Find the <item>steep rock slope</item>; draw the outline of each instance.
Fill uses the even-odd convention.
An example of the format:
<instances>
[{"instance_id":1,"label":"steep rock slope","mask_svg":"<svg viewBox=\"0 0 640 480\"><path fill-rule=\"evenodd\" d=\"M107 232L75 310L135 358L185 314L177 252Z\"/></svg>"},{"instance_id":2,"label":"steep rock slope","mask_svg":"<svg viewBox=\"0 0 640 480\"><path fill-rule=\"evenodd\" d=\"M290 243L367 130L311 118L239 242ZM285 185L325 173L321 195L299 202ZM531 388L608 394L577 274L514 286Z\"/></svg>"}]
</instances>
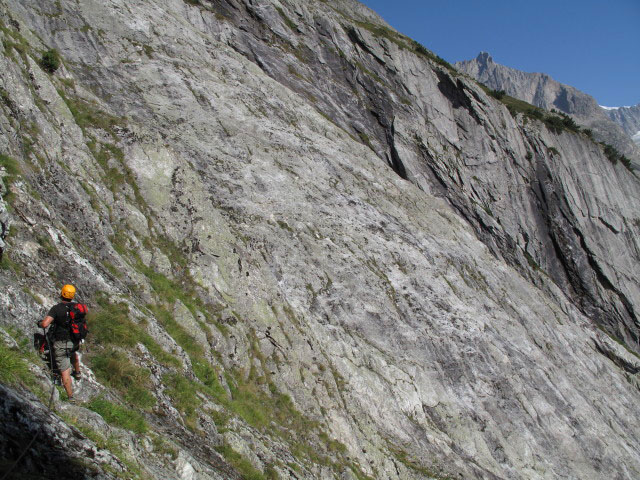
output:
<instances>
[{"instance_id":1,"label":"steep rock slope","mask_svg":"<svg viewBox=\"0 0 640 480\"><path fill-rule=\"evenodd\" d=\"M595 137L599 140L610 144L632 160L637 169L640 164L640 151L631 139L639 130L630 131L623 123L622 117L614 115L600 106L594 98L572 87L555 81L548 75L541 73L528 73L495 63L488 53L482 52L475 59L456 63L456 68L492 88L498 90L504 90L507 94L547 110L556 109L574 117L578 123L592 129Z\"/></svg>"},{"instance_id":2,"label":"steep rock slope","mask_svg":"<svg viewBox=\"0 0 640 480\"><path fill-rule=\"evenodd\" d=\"M612 120L622 126L626 133L633 139L636 144L640 144L640 105L628 107L606 108L606 112Z\"/></svg>"},{"instance_id":3,"label":"steep rock slope","mask_svg":"<svg viewBox=\"0 0 640 480\"><path fill-rule=\"evenodd\" d=\"M89 370L79 392L89 409L56 401L55 429L43 430L44 445L62 445L70 435L78 440L66 453L83 464L87 476L181 478L633 478L640 472L637 358L609 335L637 348L639 202L637 179L620 165L612 165L585 135L548 132L541 123L516 116L420 46L390 29L358 2L179 1L43 3L20 0L2 6L2 150L11 222L1 277L3 342L16 354L62 282L74 281L95 312L90 350L83 358ZM3 425L5 459L15 459L32 434L49 420L35 397L21 386L0 400L14 420ZM61 467L45 462L42 448L35 448L17 468L17 478L42 468L55 479ZM38 63L43 51L56 47L64 63L51 75ZM119 378L102 365L111 358L127 368ZM131 425L110 414L120 408L139 421ZM39 382L48 389L46 374L39 372Z\"/></svg>"}]
</instances>

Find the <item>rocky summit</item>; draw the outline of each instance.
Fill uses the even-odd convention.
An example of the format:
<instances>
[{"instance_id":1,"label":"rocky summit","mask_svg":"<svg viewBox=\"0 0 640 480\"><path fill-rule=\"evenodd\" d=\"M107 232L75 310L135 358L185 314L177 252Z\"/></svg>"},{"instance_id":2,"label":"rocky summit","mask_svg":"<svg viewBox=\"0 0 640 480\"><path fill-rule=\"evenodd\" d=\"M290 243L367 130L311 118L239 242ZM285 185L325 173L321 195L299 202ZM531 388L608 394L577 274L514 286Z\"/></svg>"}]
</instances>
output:
<instances>
[{"instance_id":1,"label":"rocky summit","mask_svg":"<svg viewBox=\"0 0 640 480\"><path fill-rule=\"evenodd\" d=\"M2 177L0 300L0 472L4 478L184 479L640 479L640 344L640 184L628 165L568 118L491 91L416 42L389 27L377 15L354 0L85 0L4 0L0 5L0 157ZM32 336L66 282L77 286L76 299L89 305L89 336L81 348L82 380L74 380L75 402L53 384L47 361L32 350Z\"/></svg>"}]
</instances>

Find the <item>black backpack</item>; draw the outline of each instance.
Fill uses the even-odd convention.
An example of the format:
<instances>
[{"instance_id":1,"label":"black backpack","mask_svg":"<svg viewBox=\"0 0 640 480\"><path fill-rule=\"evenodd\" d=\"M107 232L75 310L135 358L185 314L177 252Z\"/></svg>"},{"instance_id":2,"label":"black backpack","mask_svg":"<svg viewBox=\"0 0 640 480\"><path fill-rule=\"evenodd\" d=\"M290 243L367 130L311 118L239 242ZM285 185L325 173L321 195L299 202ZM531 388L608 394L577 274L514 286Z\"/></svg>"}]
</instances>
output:
<instances>
[{"instance_id":1,"label":"black backpack","mask_svg":"<svg viewBox=\"0 0 640 480\"><path fill-rule=\"evenodd\" d=\"M88 333L88 326L86 318L88 311L87 305L80 303L71 303L68 307L68 324L70 332L70 337L73 342L79 342L85 339Z\"/></svg>"}]
</instances>

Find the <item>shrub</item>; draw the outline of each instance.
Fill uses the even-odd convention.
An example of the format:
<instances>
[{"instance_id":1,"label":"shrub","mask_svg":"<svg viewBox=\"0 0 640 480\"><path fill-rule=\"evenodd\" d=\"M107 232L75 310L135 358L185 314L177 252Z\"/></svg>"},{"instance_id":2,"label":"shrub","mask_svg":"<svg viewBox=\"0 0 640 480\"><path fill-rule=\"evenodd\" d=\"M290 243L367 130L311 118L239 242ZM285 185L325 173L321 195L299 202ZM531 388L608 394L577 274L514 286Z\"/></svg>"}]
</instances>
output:
<instances>
[{"instance_id":1,"label":"shrub","mask_svg":"<svg viewBox=\"0 0 640 480\"><path fill-rule=\"evenodd\" d=\"M565 126L561 117L554 115L549 115L544 118L544 122L548 129L554 133L557 134L561 133L564 130Z\"/></svg>"},{"instance_id":2,"label":"shrub","mask_svg":"<svg viewBox=\"0 0 640 480\"><path fill-rule=\"evenodd\" d=\"M621 163L629 170L631 171L631 163L630 159L623 155L621 155L620 158Z\"/></svg>"},{"instance_id":3,"label":"shrub","mask_svg":"<svg viewBox=\"0 0 640 480\"><path fill-rule=\"evenodd\" d=\"M631 165L631 161L625 156L621 154L612 146L603 142L599 142L603 147L604 155L615 165L619 161L630 171L632 170Z\"/></svg>"},{"instance_id":4,"label":"shrub","mask_svg":"<svg viewBox=\"0 0 640 480\"><path fill-rule=\"evenodd\" d=\"M602 144L604 148L603 150L606 157L614 164L616 164L619 158L619 155L616 149L610 145L605 143Z\"/></svg>"},{"instance_id":5,"label":"shrub","mask_svg":"<svg viewBox=\"0 0 640 480\"><path fill-rule=\"evenodd\" d=\"M59 53L54 49L50 49L43 53L39 63L42 69L48 73L53 74L60 66L60 60Z\"/></svg>"},{"instance_id":6,"label":"shrub","mask_svg":"<svg viewBox=\"0 0 640 480\"><path fill-rule=\"evenodd\" d=\"M531 108L526 111L525 114L531 117L536 119L541 120L545 117L543 113L540 109L536 108Z\"/></svg>"},{"instance_id":7,"label":"shrub","mask_svg":"<svg viewBox=\"0 0 640 480\"><path fill-rule=\"evenodd\" d=\"M576 123L570 116L566 114L561 112L557 112L561 117L563 125L566 129L576 132L580 132L580 128Z\"/></svg>"},{"instance_id":8,"label":"shrub","mask_svg":"<svg viewBox=\"0 0 640 480\"><path fill-rule=\"evenodd\" d=\"M438 55L434 54L421 44L415 40L411 40L415 52L420 55L425 57L446 68L455 76L459 73L450 63Z\"/></svg>"},{"instance_id":9,"label":"shrub","mask_svg":"<svg viewBox=\"0 0 640 480\"><path fill-rule=\"evenodd\" d=\"M490 93L490 95L499 100L502 100L506 94L505 90L491 90Z\"/></svg>"}]
</instances>

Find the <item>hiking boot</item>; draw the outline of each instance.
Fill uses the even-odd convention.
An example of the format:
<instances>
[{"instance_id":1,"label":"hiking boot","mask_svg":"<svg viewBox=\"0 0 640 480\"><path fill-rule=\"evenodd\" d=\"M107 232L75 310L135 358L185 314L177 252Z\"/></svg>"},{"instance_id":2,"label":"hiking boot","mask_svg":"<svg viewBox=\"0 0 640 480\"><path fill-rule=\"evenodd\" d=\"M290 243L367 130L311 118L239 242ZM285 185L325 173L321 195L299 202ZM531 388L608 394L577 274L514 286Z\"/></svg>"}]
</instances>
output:
<instances>
[{"instance_id":1,"label":"hiking boot","mask_svg":"<svg viewBox=\"0 0 640 480\"><path fill-rule=\"evenodd\" d=\"M81 404L81 403L77 398L72 396L68 398L68 402L69 404L77 406Z\"/></svg>"},{"instance_id":2,"label":"hiking boot","mask_svg":"<svg viewBox=\"0 0 640 480\"><path fill-rule=\"evenodd\" d=\"M71 375L75 380L80 381L82 377L82 375L80 371L73 371Z\"/></svg>"}]
</instances>

